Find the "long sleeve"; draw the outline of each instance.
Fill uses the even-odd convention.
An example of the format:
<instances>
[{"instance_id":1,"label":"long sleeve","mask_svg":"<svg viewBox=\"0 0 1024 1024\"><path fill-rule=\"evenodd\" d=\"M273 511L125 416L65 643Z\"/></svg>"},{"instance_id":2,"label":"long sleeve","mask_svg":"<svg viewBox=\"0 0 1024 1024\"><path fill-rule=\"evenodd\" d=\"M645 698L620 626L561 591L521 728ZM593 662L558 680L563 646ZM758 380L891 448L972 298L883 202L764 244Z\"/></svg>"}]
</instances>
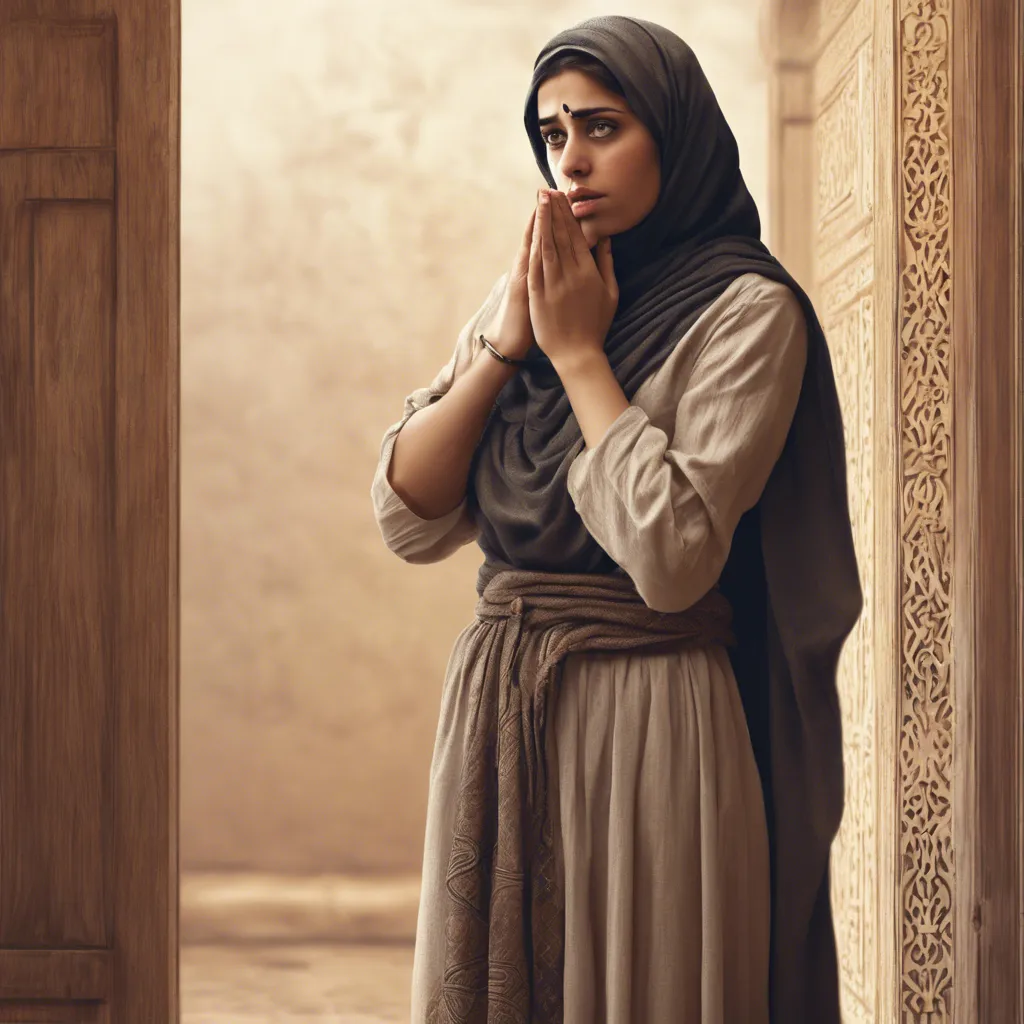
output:
<instances>
[{"instance_id":1,"label":"long sleeve","mask_svg":"<svg viewBox=\"0 0 1024 1024\"><path fill-rule=\"evenodd\" d=\"M742 515L756 504L783 449L799 396L807 355L807 325L796 299L789 290L757 276L742 281L704 338L696 327L697 356L664 365L595 445L578 454L568 474L568 490L590 534L630 577L649 608L669 612L689 608L717 582L728 556L734 531Z\"/></svg>"},{"instance_id":2,"label":"long sleeve","mask_svg":"<svg viewBox=\"0 0 1024 1024\"><path fill-rule=\"evenodd\" d=\"M420 517L407 506L388 481L388 471L398 434L410 417L446 394L460 374L471 364L479 345L475 337L477 326L496 309L503 293L508 274L506 272L493 286L486 300L460 331L452 356L430 384L415 390L405 398L402 418L387 428L381 444L380 455L371 487L371 497L376 520L387 548L407 562L419 564L441 561L463 546L475 540L479 531L470 514L465 499L459 506L440 518L428 520Z\"/></svg>"}]
</instances>

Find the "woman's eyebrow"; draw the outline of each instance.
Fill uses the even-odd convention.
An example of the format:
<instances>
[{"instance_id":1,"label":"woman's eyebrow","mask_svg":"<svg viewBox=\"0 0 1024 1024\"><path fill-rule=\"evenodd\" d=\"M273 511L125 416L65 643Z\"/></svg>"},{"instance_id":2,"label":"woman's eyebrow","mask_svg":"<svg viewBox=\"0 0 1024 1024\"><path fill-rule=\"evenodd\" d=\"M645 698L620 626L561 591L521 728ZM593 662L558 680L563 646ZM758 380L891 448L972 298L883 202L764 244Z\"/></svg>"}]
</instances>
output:
<instances>
[{"instance_id":1,"label":"woman's eyebrow","mask_svg":"<svg viewBox=\"0 0 1024 1024\"><path fill-rule=\"evenodd\" d=\"M579 110L575 112L569 111L571 118L582 118L596 113L609 111L620 113L626 113L618 108L604 107L593 107ZM538 123L538 127L542 127L550 123L558 121L558 115L551 116L539 119ZM562 109L567 109L564 104Z\"/></svg>"}]
</instances>

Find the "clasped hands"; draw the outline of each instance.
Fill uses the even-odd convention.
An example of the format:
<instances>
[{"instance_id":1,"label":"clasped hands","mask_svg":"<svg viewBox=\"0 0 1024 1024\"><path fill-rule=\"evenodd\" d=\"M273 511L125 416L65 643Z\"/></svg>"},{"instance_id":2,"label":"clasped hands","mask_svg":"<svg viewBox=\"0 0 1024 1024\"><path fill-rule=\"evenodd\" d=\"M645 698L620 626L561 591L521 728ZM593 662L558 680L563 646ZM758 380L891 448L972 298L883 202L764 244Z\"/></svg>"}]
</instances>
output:
<instances>
[{"instance_id":1,"label":"clasped hands","mask_svg":"<svg viewBox=\"0 0 1024 1024\"><path fill-rule=\"evenodd\" d=\"M541 189L534 221L528 268L529 311L536 342L560 375L603 354L605 340L618 304L619 292L613 268L610 238L600 239L593 256L579 222L573 215L567 195L557 190Z\"/></svg>"}]
</instances>

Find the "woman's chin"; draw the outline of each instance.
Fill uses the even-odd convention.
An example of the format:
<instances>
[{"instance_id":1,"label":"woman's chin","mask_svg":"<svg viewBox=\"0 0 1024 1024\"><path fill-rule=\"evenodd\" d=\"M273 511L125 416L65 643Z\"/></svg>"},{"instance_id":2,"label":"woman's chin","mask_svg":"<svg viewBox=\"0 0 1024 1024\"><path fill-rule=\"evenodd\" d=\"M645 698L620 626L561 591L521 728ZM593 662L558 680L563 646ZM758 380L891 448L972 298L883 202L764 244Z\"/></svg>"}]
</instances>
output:
<instances>
[{"instance_id":1,"label":"woman's chin","mask_svg":"<svg viewBox=\"0 0 1024 1024\"><path fill-rule=\"evenodd\" d=\"M593 249L604 237L613 237L620 231L614 224L609 226L608 222L594 218L589 218L580 222L580 227L589 248Z\"/></svg>"}]
</instances>

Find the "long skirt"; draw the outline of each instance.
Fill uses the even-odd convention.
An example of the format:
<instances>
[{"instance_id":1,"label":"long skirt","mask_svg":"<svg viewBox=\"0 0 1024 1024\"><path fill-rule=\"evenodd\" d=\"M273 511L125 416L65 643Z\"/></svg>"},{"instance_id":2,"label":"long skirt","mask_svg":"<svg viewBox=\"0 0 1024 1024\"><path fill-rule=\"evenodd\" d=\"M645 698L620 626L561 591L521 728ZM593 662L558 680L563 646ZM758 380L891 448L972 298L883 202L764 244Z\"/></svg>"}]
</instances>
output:
<instances>
[{"instance_id":1,"label":"long skirt","mask_svg":"<svg viewBox=\"0 0 1024 1024\"><path fill-rule=\"evenodd\" d=\"M564 1024L767 1024L770 916L769 850L762 791L738 688L725 647L668 652L578 652L565 658L547 734L548 762L558 778L557 820L565 882ZM412 1024L423 1024L428 1001L443 971L447 868L470 704L468 667L460 658L458 640L446 674L430 775L422 880L412 979Z\"/></svg>"}]
</instances>

